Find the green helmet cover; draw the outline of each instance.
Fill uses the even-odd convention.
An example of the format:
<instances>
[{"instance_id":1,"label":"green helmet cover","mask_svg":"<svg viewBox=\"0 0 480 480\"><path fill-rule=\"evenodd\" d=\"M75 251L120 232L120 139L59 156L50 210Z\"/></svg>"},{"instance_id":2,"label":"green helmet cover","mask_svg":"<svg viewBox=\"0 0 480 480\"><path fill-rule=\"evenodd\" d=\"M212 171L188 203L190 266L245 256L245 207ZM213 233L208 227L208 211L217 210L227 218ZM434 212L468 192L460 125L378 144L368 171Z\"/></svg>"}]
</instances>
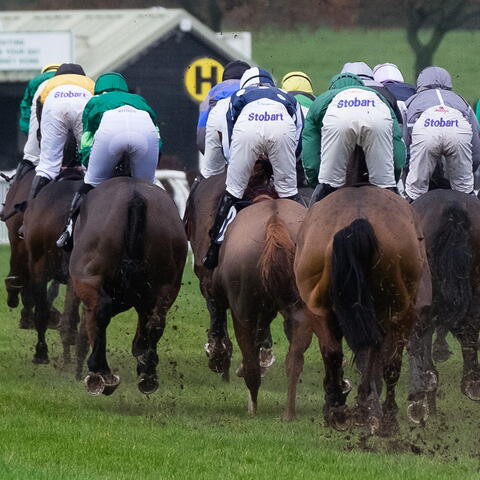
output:
<instances>
[{"instance_id":1,"label":"green helmet cover","mask_svg":"<svg viewBox=\"0 0 480 480\"><path fill-rule=\"evenodd\" d=\"M123 91L128 93L129 89L125 79L120 73L111 72L100 75L96 81L94 91L95 95L111 91Z\"/></svg>"}]
</instances>

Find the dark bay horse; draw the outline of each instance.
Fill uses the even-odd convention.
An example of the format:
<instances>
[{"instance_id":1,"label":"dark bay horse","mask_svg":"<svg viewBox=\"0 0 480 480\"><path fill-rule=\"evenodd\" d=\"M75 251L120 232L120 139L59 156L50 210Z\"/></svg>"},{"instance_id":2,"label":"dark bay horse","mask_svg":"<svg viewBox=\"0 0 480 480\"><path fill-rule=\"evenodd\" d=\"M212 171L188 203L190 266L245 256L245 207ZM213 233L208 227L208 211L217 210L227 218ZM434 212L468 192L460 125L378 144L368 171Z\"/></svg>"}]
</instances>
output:
<instances>
[{"instance_id":1,"label":"dark bay horse","mask_svg":"<svg viewBox=\"0 0 480 480\"><path fill-rule=\"evenodd\" d=\"M85 380L87 391L92 394L111 394L119 384L119 377L112 374L107 362L106 351L106 329L112 317L133 307L138 312L138 325L131 351L137 360L138 386L140 391L146 394L153 393L158 387L156 368L158 363L157 344L163 334L167 313L177 296L187 255L187 239L175 204L164 190L141 179L119 177L107 180L89 193L82 205L74 232L74 245L70 262L70 273L75 292L83 303L84 309L83 323L92 351L88 359L89 373ZM87 352L83 351L77 360L80 368Z\"/></svg>"},{"instance_id":2,"label":"dark bay horse","mask_svg":"<svg viewBox=\"0 0 480 480\"><path fill-rule=\"evenodd\" d=\"M203 260L210 244L209 230L213 224L218 205L225 189L226 173L222 173L199 181L193 186L188 200L184 218L185 229L194 255L194 270L199 280L200 290L206 301L210 317L210 327L208 333L208 340L205 347L209 360L209 368L216 373L222 373L223 378L228 380L229 376L230 361L232 354L232 345L228 334L226 309L218 304L212 292L212 271L203 266ZM271 187L271 167L268 161L260 160L255 167L249 186L244 196L247 201L251 201L255 196L266 193L271 196L276 196ZM267 365L273 358L271 352L272 341L269 329L266 329L262 350Z\"/></svg>"},{"instance_id":3,"label":"dark bay horse","mask_svg":"<svg viewBox=\"0 0 480 480\"><path fill-rule=\"evenodd\" d=\"M291 339L300 324L307 322L311 314L300 299L294 280L293 263L297 233L307 212L306 208L296 202L286 199L266 199L241 210L227 231L220 253L219 264L213 275L213 293L215 301L223 309L230 308L236 336L242 355L242 369L245 382L249 391L248 410L251 415L256 414L258 393L261 382L261 364L259 360L259 350L266 331L279 311L284 318L284 327L288 338ZM294 397L289 399L288 417L292 419L295 414ZM289 378L301 374L292 370L291 361L287 361L286 365Z\"/></svg>"},{"instance_id":4,"label":"dark bay horse","mask_svg":"<svg viewBox=\"0 0 480 480\"><path fill-rule=\"evenodd\" d=\"M47 289L48 282L52 280L67 285L64 312L61 316L58 327L64 350L64 363L70 363L70 346L75 344L76 331L79 320L78 310L79 302L75 296L69 282L68 268L69 254L56 246L56 241L63 230L68 213L72 197L82 183L83 173L75 168L70 168L63 171L59 181L53 181L46 185L39 193L36 198L29 202L24 214L24 243L28 258L28 289L32 292L34 308L34 322L38 337L33 362L38 363L49 363L48 350L45 336L49 315L49 301Z\"/></svg>"},{"instance_id":5,"label":"dark bay horse","mask_svg":"<svg viewBox=\"0 0 480 480\"><path fill-rule=\"evenodd\" d=\"M400 373L403 349L418 315L420 288L429 288L429 270L421 230L413 210L404 199L390 191L372 186L341 188L311 207L299 233L294 268L298 287L301 297L311 311L317 315L317 330L322 324L329 332L327 348L332 359L334 380L328 393L334 406L340 409L346 403L342 385L342 350L341 340L344 336L357 359L362 375L358 390L357 405L353 417L358 424L367 425L372 433L381 431L387 434L397 427L395 389ZM382 375L387 387L385 403L381 406ZM295 337L293 348L303 349L305 345L296 345Z\"/></svg>"},{"instance_id":6,"label":"dark bay horse","mask_svg":"<svg viewBox=\"0 0 480 480\"><path fill-rule=\"evenodd\" d=\"M430 407L434 412L438 373L432 361L432 339L433 331L440 328L451 332L460 343L463 357L463 372L461 382L461 391L471 400L480 401L480 369L478 363L478 340L480 328L480 201L475 197L456 191L443 189L430 191L411 204L419 217L425 237L426 247L432 278L432 306L425 313L412 334L410 343L411 379L411 394L413 399L428 395Z\"/></svg>"}]
</instances>

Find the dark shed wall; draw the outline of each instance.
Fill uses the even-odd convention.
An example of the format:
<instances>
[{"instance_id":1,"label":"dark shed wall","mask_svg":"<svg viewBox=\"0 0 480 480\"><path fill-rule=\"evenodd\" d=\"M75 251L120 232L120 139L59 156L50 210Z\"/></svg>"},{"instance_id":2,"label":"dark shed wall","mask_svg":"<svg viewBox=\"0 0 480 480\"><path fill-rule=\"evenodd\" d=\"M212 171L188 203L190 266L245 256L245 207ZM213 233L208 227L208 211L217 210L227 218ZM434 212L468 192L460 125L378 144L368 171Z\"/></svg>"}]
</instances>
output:
<instances>
[{"instance_id":1,"label":"dark shed wall","mask_svg":"<svg viewBox=\"0 0 480 480\"><path fill-rule=\"evenodd\" d=\"M0 170L10 170L16 167L25 139L23 133L20 132L18 127L19 107L26 85L24 82L9 82L0 84Z\"/></svg>"},{"instance_id":2,"label":"dark shed wall","mask_svg":"<svg viewBox=\"0 0 480 480\"><path fill-rule=\"evenodd\" d=\"M198 57L210 57L225 65L231 59L215 51L192 32L183 32L175 28L168 35L149 47L118 70L125 76L132 91L145 97L158 116L161 135L164 143L162 159L160 164L161 168L172 168L188 171L196 170L198 166L198 152L196 148L196 127L198 119L198 104L188 94L184 85L184 73L190 63ZM0 83L0 171L15 168L23 147L24 139L18 128L19 105L27 83Z\"/></svg>"},{"instance_id":3,"label":"dark shed wall","mask_svg":"<svg viewBox=\"0 0 480 480\"><path fill-rule=\"evenodd\" d=\"M130 88L146 98L159 117L159 126L164 145L161 163L161 168L172 168L189 171L198 169L198 152L196 146L196 127L198 119L198 104L188 94L184 86L184 73L189 64L196 58L203 57L209 57L217 60L225 65L230 59L215 52L207 44L190 32L186 33L175 29L157 43L153 45L136 58L131 63L120 69L127 79Z\"/></svg>"}]
</instances>

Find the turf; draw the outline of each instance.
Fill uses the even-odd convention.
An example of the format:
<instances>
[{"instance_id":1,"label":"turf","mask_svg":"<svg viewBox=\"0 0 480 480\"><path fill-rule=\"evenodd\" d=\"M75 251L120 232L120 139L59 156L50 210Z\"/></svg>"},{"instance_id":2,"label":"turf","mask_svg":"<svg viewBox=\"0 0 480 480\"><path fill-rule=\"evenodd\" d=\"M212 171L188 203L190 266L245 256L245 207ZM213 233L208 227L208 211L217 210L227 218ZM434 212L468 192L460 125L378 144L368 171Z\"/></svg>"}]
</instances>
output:
<instances>
[{"instance_id":1,"label":"turf","mask_svg":"<svg viewBox=\"0 0 480 480\"><path fill-rule=\"evenodd\" d=\"M35 332L17 329L19 310L10 311L5 305L5 294L1 292L0 309L3 326L0 335L0 479L161 479L264 478L367 479L378 478L401 479L480 479L480 447L478 406L461 395L458 388L460 367L457 348L455 358L440 366L442 385L438 416L424 427L411 427L406 420L405 370L402 376L398 397L401 433L390 439L370 438L358 431L339 433L325 427L321 414L323 369L317 349L312 345L308 353L298 399L298 421L284 424L280 418L286 395L286 382L283 366L286 344L279 319L275 322L273 332L277 361L264 379L259 398L259 411L256 418L249 418L246 412L246 390L242 380L234 376L228 385L208 370L203 347L208 319L190 264L186 268L181 294L169 316L167 329L159 344L161 388L149 397L143 396L136 388L135 363L129 352L136 321L130 312L113 319L108 332L110 366L123 378L120 387L111 397L91 397L85 391L82 383L74 380L73 367L60 364L61 345L56 331L48 331L51 359L50 365L35 366L31 362ZM0 272L3 277L7 270L8 248L2 247L0 251ZM237 347L234 353L234 366L240 361ZM355 372L349 367L349 376L356 382Z\"/></svg>"},{"instance_id":2,"label":"turf","mask_svg":"<svg viewBox=\"0 0 480 480\"><path fill-rule=\"evenodd\" d=\"M253 35L253 59L262 67L272 71L278 82L286 72L299 70L304 71L310 75L317 95L328 89L330 78L340 71L345 62L364 61L373 68L376 64L388 62L397 64L403 73L406 81L414 81L413 67L414 57L406 39L405 31L400 29L383 30L379 29L366 30L362 29L345 29L335 30L323 28L315 31L305 30L281 32L267 29ZM434 58L434 64L444 67L451 73L454 89L472 103L476 101L480 94L478 75L477 60L480 43L480 31L455 31L448 34L444 39Z\"/></svg>"}]
</instances>

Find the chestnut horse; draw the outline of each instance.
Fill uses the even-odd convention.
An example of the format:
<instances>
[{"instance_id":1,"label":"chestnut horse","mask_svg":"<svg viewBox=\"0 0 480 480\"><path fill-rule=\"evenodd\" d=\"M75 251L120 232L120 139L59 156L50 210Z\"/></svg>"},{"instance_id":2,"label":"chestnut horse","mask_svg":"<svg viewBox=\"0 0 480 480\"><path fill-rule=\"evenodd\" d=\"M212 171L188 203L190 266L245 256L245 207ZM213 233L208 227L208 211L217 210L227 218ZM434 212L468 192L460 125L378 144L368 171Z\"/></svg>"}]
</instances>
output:
<instances>
[{"instance_id":1,"label":"chestnut horse","mask_svg":"<svg viewBox=\"0 0 480 480\"><path fill-rule=\"evenodd\" d=\"M119 377L111 373L106 354L107 343L106 330L112 317L133 307L138 315L138 325L131 351L137 360L138 388L144 394L153 393L158 387L156 368L158 363L157 344L163 334L167 313L177 296L187 255L187 240L177 208L168 194L159 187L141 179L125 177L117 177L104 182L89 193L82 205L74 232L74 245L70 262L70 273L74 290L83 303L84 309L81 332L87 334L92 351L88 359L89 373L85 380L87 391L92 394L111 394L119 384ZM77 360L80 369L86 355L86 350L81 352Z\"/></svg>"},{"instance_id":2,"label":"chestnut horse","mask_svg":"<svg viewBox=\"0 0 480 480\"><path fill-rule=\"evenodd\" d=\"M412 204L419 217L425 237L426 247L432 278L432 307L426 311L418 325L414 330L410 343L411 379L411 398L428 396L430 409L434 412L438 373L432 361L432 336L435 329L450 331L460 343L463 357L463 372L461 382L461 392L473 401L480 401L480 368L478 362L478 339L480 328L480 201L473 196L451 190L434 190L423 195Z\"/></svg>"},{"instance_id":3,"label":"chestnut horse","mask_svg":"<svg viewBox=\"0 0 480 480\"><path fill-rule=\"evenodd\" d=\"M209 368L216 373L221 373L225 380L229 379L230 360L232 355L232 345L228 335L226 309L218 304L212 292L212 271L203 266L203 260L210 244L209 231L213 224L218 205L225 189L226 173L221 174L197 181L192 187L185 212L184 221L185 228L194 254L194 271L199 280L200 290L206 301L210 317L210 325L206 347ZM256 165L244 198L248 202L258 195L265 193L277 197L271 185L271 167L267 160L261 159ZM269 327L264 332L265 337L262 343L262 355L265 356L266 365L272 362L274 357L271 352L272 342Z\"/></svg>"},{"instance_id":4,"label":"chestnut horse","mask_svg":"<svg viewBox=\"0 0 480 480\"><path fill-rule=\"evenodd\" d=\"M413 210L404 199L390 191L373 186L341 188L311 207L299 232L294 269L300 296L312 312L318 315L314 329L324 328L329 331L327 348L334 359L333 379L329 393L335 406L340 409L346 402L341 380L342 352L341 337L345 337L356 358L362 374L354 417L356 423L367 425L372 433L381 431L388 433L397 426L396 415L395 389L401 370L402 353L419 308L417 298L420 288L429 288L429 270L421 231ZM380 401L383 374L387 389L383 409ZM302 345L294 338L293 349L306 350L307 344Z\"/></svg>"},{"instance_id":5,"label":"chestnut horse","mask_svg":"<svg viewBox=\"0 0 480 480\"><path fill-rule=\"evenodd\" d=\"M213 274L213 292L215 300L222 309L230 308L236 336L242 355L242 368L244 380L249 391L248 402L248 413L256 414L258 393L261 382L261 365L259 359L259 350L266 331L279 311L283 315L285 332L290 340L296 336L299 326L309 322L312 316L300 298L294 281L293 266L297 233L307 212L306 208L296 202L286 199L267 199L254 204L240 211L228 229L220 253L219 264ZM300 373L292 359L295 354L291 352L286 363L287 372L289 379L295 378L295 385ZM289 396L288 407L284 417L291 420L295 414L295 396Z\"/></svg>"}]
</instances>

